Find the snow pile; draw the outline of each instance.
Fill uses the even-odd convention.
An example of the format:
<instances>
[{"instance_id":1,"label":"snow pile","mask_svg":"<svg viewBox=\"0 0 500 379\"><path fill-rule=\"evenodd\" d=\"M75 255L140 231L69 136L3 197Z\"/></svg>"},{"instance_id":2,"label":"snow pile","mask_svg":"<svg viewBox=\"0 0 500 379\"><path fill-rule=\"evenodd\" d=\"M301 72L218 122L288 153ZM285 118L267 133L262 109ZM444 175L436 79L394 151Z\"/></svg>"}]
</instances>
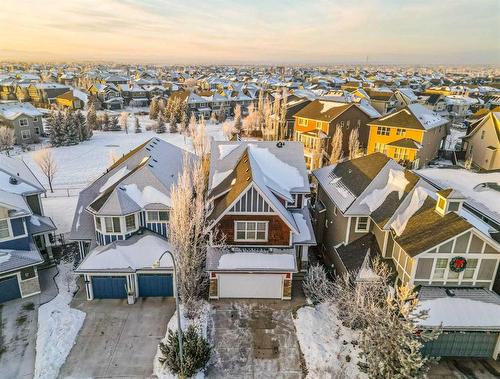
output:
<instances>
[{"instance_id":1,"label":"snow pile","mask_svg":"<svg viewBox=\"0 0 500 379\"><path fill-rule=\"evenodd\" d=\"M142 192L135 183L123 186L125 192L134 202L142 208L149 204L163 204L167 206L171 206L172 205L170 197L151 186L145 186Z\"/></svg>"},{"instance_id":2,"label":"snow pile","mask_svg":"<svg viewBox=\"0 0 500 379\"><path fill-rule=\"evenodd\" d=\"M297 212L293 212L292 214L295 221L300 234L296 235L293 242L297 243L311 240L311 234L305 218L303 214Z\"/></svg>"},{"instance_id":3,"label":"snow pile","mask_svg":"<svg viewBox=\"0 0 500 379\"><path fill-rule=\"evenodd\" d=\"M182 304L180 305L181 321L181 328L185 332L190 325L194 325L203 338L207 339L208 322L209 322L211 307L209 303L203 300L200 304L198 317L194 319L187 319L184 315L184 308ZM153 374L159 379L177 379L178 376L169 371L168 367L162 365L158 359L161 355L161 352L158 346L157 352L155 356L153 365L154 369ZM177 314L175 311L167 326L167 331L165 337L161 342L167 343L168 330L177 331ZM202 379L205 377L204 372L198 372L194 379Z\"/></svg>"},{"instance_id":4,"label":"snow pile","mask_svg":"<svg viewBox=\"0 0 500 379\"><path fill-rule=\"evenodd\" d=\"M221 256L218 266L219 269L236 269L240 268L251 269L274 269L295 270L295 256L291 254L263 253L228 253Z\"/></svg>"},{"instance_id":5,"label":"snow pile","mask_svg":"<svg viewBox=\"0 0 500 379\"><path fill-rule=\"evenodd\" d=\"M424 202L429 194L425 188L419 186L414 190L412 194L411 199L407 207L400 213L396 217L390 226L395 232L397 236L400 236L404 231L409 220L422 206Z\"/></svg>"},{"instance_id":6,"label":"snow pile","mask_svg":"<svg viewBox=\"0 0 500 379\"><path fill-rule=\"evenodd\" d=\"M124 176L130 172L130 170L125 166L124 166L121 168L108 178L106 182L102 185L99 191L101 193L105 191L110 187L121 180Z\"/></svg>"},{"instance_id":7,"label":"snow pile","mask_svg":"<svg viewBox=\"0 0 500 379\"><path fill-rule=\"evenodd\" d=\"M237 148L238 148L239 144L220 144L218 145L219 153L219 159L223 159L233 151Z\"/></svg>"},{"instance_id":8,"label":"snow pile","mask_svg":"<svg viewBox=\"0 0 500 379\"><path fill-rule=\"evenodd\" d=\"M41 224L39 219L36 215L32 215L30 218L30 223L35 226L40 226Z\"/></svg>"},{"instance_id":9,"label":"snow pile","mask_svg":"<svg viewBox=\"0 0 500 379\"><path fill-rule=\"evenodd\" d=\"M4 252L0 252L0 264L4 263L10 260L11 256L11 254L9 253Z\"/></svg>"},{"instance_id":10,"label":"snow pile","mask_svg":"<svg viewBox=\"0 0 500 379\"><path fill-rule=\"evenodd\" d=\"M389 194L390 194L394 191L398 192L399 200L403 196L404 190L409 182L405 177L405 173L404 170L400 170L390 169L388 175L388 179L386 184L383 188L374 190L365 197L359 204L366 204L371 212L375 211L378 208L383 204Z\"/></svg>"},{"instance_id":11,"label":"snow pile","mask_svg":"<svg viewBox=\"0 0 500 379\"><path fill-rule=\"evenodd\" d=\"M215 188L216 187L225 180L227 176L229 176L232 172L232 170L226 170L228 171L220 172L216 171L212 177L212 181L211 188Z\"/></svg>"},{"instance_id":12,"label":"snow pile","mask_svg":"<svg viewBox=\"0 0 500 379\"><path fill-rule=\"evenodd\" d=\"M322 108L320 111L322 114L334 108L347 105L344 103L340 103L332 101L320 101L321 106L322 104Z\"/></svg>"},{"instance_id":13,"label":"snow pile","mask_svg":"<svg viewBox=\"0 0 500 379\"><path fill-rule=\"evenodd\" d=\"M366 375L360 372L358 366L357 367L359 351L352 342L359 338L357 332L343 326L337 315L334 305L324 303L314 306L307 306L300 308L297 312L297 317L293 320L294 322L300 347L305 359L308 371L307 378L315 378L336 377L336 374L342 374L349 378L366 378Z\"/></svg>"},{"instance_id":14,"label":"snow pile","mask_svg":"<svg viewBox=\"0 0 500 379\"><path fill-rule=\"evenodd\" d=\"M76 278L72 271L72 262L59 266L59 273L55 279L60 293L51 301L39 307L38 314L38 328L36 344L36 353L34 379L49 379L57 377L61 366L63 365L74 343L78 333L83 324L86 314L79 310L70 308L69 305L77 289Z\"/></svg>"}]
</instances>

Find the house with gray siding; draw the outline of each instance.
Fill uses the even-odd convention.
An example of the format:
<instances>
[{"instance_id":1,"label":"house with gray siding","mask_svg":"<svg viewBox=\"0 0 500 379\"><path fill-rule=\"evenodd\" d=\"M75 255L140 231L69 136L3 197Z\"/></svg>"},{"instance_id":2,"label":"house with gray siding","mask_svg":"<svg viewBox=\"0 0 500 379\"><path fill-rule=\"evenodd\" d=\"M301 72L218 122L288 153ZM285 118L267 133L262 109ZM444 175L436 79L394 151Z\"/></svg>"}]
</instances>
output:
<instances>
[{"instance_id":1,"label":"house with gray siding","mask_svg":"<svg viewBox=\"0 0 500 379\"><path fill-rule=\"evenodd\" d=\"M152 138L128 153L108 168L105 173L80 193L73 221L70 239L78 243L80 254L82 261L76 271L84 277L87 296L88 300L99 298L127 298L133 303L137 297L154 296L172 296L172 264L167 256L157 268L153 269L153 263L159 260L165 250L171 250L168 242L169 232L169 218L171 206L170 193L171 186L176 183L186 155L188 162L196 157L177 147L157 138Z\"/></svg>"},{"instance_id":2,"label":"house with gray siding","mask_svg":"<svg viewBox=\"0 0 500 379\"><path fill-rule=\"evenodd\" d=\"M37 267L44 262L52 259L52 248L49 236L55 232L56 228L50 217L45 217L40 196L46 192L44 188L25 164L20 160L0 155L0 303L19 298L24 298L40 293Z\"/></svg>"},{"instance_id":3,"label":"house with gray siding","mask_svg":"<svg viewBox=\"0 0 500 379\"><path fill-rule=\"evenodd\" d=\"M338 274L350 274L358 272L367 254L380 256L395 270L396 285L408 285L420 290L430 287L437 291L442 288L452 295L453 288L467 288L470 296L483 291L493 297L498 296L493 290L500 261L500 245L493 237L497 231L461 206L466 199L462 194L451 188L439 190L381 153L375 153L367 156L325 167L313 172L317 188L313 219L318 243L326 264ZM496 333L485 354L495 357L499 352L500 334L495 324L485 330L471 318L470 324L449 330L454 333L479 332L485 334L471 338L487 339L486 333ZM458 338L444 337L450 344L457 344L457 349L439 350L444 354L458 353L460 348ZM451 312L467 312L466 301L454 302ZM475 349L466 350L471 357L478 353ZM430 314L438 311L430 307ZM443 342L440 346L450 345Z\"/></svg>"},{"instance_id":4,"label":"house with gray siding","mask_svg":"<svg viewBox=\"0 0 500 379\"><path fill-rule=\"evenodd\" d=\"M21 103L16 101L14 102L0 102L0 125L3 124L8 127L14 129L16 141L15 143L19 145L24 144L34 143L38 141L39 137L43 135L42 113L35 108L31 103Z\"/></svg>"}]
</instances>

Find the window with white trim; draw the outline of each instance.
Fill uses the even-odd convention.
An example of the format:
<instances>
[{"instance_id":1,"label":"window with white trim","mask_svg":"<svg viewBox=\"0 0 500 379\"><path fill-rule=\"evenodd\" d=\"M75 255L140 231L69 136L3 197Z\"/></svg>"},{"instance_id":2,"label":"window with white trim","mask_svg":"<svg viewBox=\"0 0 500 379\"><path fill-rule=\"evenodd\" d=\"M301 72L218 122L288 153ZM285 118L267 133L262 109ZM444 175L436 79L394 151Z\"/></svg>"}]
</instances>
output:
<instances>
[{"instance_id":1,"label":"window with white trim","mask_svg":"<svg viewBox=\"0 0 500 379\"><path fill-rule=\"evenodd\" d=\"M33 117L33 122L38 122L38 117Z\"/></svg>"},{"instance_id":2,"label":"window with white trim","mask_svg":"<svg viewBox=\"0 0 500 379\"><path fill-rule=\"evenodd\" d=\"M390 135L390 128L381 126L378 126L377 129L377 135L382 135L386 136Z\"/></svg>"},{"instance_id":3,"label":"window with white trim","mask_svg":"<svg viewBox=\"0 0 500 379\"><path fill-rule=\"evenodd\" d=\"M357 217L356 226L355 232L367 232L369 228L369 218L367 217Z\"/></svg>"},{"instance_id":4,"label":"window with white trim","mask_svg":"<svg viewBox=\"0 0 500 379\"><path fill-rule=\"evenodd\" d=\"M106 233L121 233L121 228L120 217L104 217L105 225L105 229Z\"/></svg>"},{"instance_id":5,"label":"window with white trim","mask_svg":"<svg viewBox=\"0 0 500 379\"><path fill-rule=\"evenodd\" d=\"M306 126L307 124L307 120L303 118L298 118L298 125L302 126Z\"/></svg>"},{"instance_id":6,"label":"window with white trim","mask_svg":"<svg viewBox=\"0 0 500 379\"><path fill-rule=\"evenodd\" d=\"M136 215L133 214L125 216L125 218L126 232L131 231L136 229L136 225L135 216Z\"/></svg>"},{"instance_id":7,"label":"window with white trim","mask_svg":"<svg viewBox=\"0 0 500 379\"><path fill-rule=\"evenodd\" d=\"M474 275L475 272L478 265L478 259L468 259L467 262L465 270L464 269L463 279L473 279Z\"/></svg>"},{"instance_id":8,"label":"window with white trim","mask_svg":"<svg viewBox=\"0 0 500 379\"><path fill-rule=\"evenodd\" d=\"M167 223L169 220L169 211L147 211L147 222L154 222Z\"/></svg>"},{"instance_id":9,"label":"window with white trim","mask_svg":"<svg viewBox=\"0 0 500 379\"><path fill-rule=\"evenodd\" d=\"M31 133L30 130L21 130L21 136L23 140L28 139L32 138L31 137Z\"/></svg>"},{"instance_id":10,"label":"window with white trim","mask_svg":"<svg viewBox=\"0 0 500 379\"><path fill-rule=\"evenodd\" d=\"M10 237L9 221L6 219L2 220L0 220L0 239L5 239L9 237Z\"/></svg>"},{"instance_id":11,"label":"window with white trim","mask_svg":"<svg viewBox=\"0 0 500 379\"><path fill-rule=\"evenodd\" d=\"M406 132L406 129L402 128L397 128L397 133L395 133L399 136L405 136Z\"/></svg>"},{"instance_id":12,"label":"window with white trim","mask_svg":"<svg viewBox=\"0 0 500 379\"><path fill-rule=\"evenodd\" d=\"M448 259L444 258L440 258L438 259L437 259L432 279L444 279L445 273L447 267L448 261Z\"/></svg>"},{"instance_id":13,"label":"window with white trim","mask_svg":"<svg viewBox=\"0 0 500 379\"><path fill-rule=\"evenodd\" d=\"M96 229L100 231L102 231L102 227L101 218L99 217L97 217L95 218L96 222Z\"/></svg>"},{"instance_id":14,"label":"window with white trim","mask_svg":"<svg viewBox=\"0 0 500 379\"><path fill-rule=\"evenodd\" d=\"M235 221L235 241L267 241L268 235L268 221Z\"/></svg>"},{"instance_id":15,"label":"window with white trim","mask_svg":"<svg viewBox=\"0 0 500 379\"><path fill-rule=\"evenodd\" d=\"M19 120L19 125L23 127L29 126L28 125L28 119L24 118Z\"/></svg>"},{"instance_id":16,"label":"window with white trim","mask_svg":"<svg viewBox=\"0 0 500 379\"><path fill-rule=\"evenodd\" d=\"M387 150L386 145L378 142L375 143L375 149L374 147L375 152L380 152L384 154L388 153L387 152Z\"/></svg>"}]
</instances>

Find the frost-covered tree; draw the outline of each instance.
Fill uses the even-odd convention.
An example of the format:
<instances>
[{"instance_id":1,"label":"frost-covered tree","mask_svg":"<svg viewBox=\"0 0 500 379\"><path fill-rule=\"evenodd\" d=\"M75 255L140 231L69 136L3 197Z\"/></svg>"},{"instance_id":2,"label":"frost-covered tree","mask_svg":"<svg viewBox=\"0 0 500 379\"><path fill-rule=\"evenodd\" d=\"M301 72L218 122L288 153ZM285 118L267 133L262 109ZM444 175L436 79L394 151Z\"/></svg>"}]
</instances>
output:
<instances>
[{"instance_id":1,"label":"frost-covered tree","mask_svg":"<svg viewBox=\"0 0 500 379\"><path fill-rule=\"evenodd\" d=\"M89 126L85 117L79 109L75 114L74 117L74 121L75 119L76 126L79 132L79 138L80 142L88 140L92 137L93 133L93 129Z\"/></svg>"},{"instance_id":2,"label":"frost-covered tree","mask_svg":"<svg viewBox=\"0 0 500 379\"><path fill-rule=\"evenodd\" d=\"M249 104L251 105L248 108L248 114L243 120L243 130L247 136L250 136L255 129L256 131L259 127L259 117L258 113L253 104Z\"/></svg>"},{"instance_id":3,"label":"frost-covered tree","mask_svg":"<svg viewBox=\"0 0 500 379\"><path fill-rule=\"evenodd\" d=\"M210 120L209 120L211 124L217 124L218 122L217 116L215 112L211 112Z\"/></svg>"},{"instance_id":4,"label":"frost-covered tree","mask_svg":"<svg viewBox=\"0 0 500 379\"><path fill-rule=\"evenodd\" d=\"M64 140L63 144L66 146L79 144L80 138L80 129L74 112L67 110L64 115L63 127L64 133Z\"/></svg>"},{"instance_id":5,"label":"frost-covered tree","mask_svg":"<svg viewBox=\"0 0 500 379\"><path fill-rule=\"evenodd\" d=\"M151 101L149 108L149 118L152 120L156 120L160 111L158 98L153 98Z\"/></svg>"},{"instance_id":6,"label":"frost-covered tree","mask_svg":"<svg viewBox=\"0 0 500 379\"><path fill-rule=\"evenodd\" d=\"M342 157L343 153L343 146L342 148L343 140L343 134L341 128L336 128L336 130L332 138L331 144L330 163L331 164L337 163Z\"/></svg>"},{"instance_id":7,"label":"frost-covered tree","mask_svg":"<svg viewBox=\"0 0 500 379\"><path fill-rule=\"evenodd\" d=\"M120 115L119 123L121 127L125 132L127 135L128 133L128 123L129 113L127 112L122 112Z\"/></svg>"},{"instance_id":8,"label":"frost-covered tree","mask_svg":"<svg viewBox=\"0 0 500 379\"><path fill-rule=\"evenodd\" d=\"M359 137L359 131L358 127L352 129L349 135L349 147L348 145L349 151L349 159L353 159L357 157L359 153L360 146Z\"/></svg>"},{"instance_id":9,"label":"frost-covered tree","mask_svg":"<svg viewBox=\"0 0 500 379\"><path fill-rule=\"evenodd\" d=\"M189 122L190 122L188 114L186 111L183 111L180 123L178 128L180 133L184 135L185 134L189 127Z\"/></svg>"},{"instance_id":10,"label":"frost-covered tree","mask_svg":"<svg viewBox=\"0 0 500 379\"><path fill-rule=\"evenodd\" d=\"M234 134L236 134L236 130L234 126L234 123L230 121L224 121L222 125L222 130L224 134L225 137L229 140L231 140L232 139Z\"/></svg>"},{"instance_id":11,"label":"frost-covered tree","mask_svg":"<svg viewBox=\"0 0 500 379\"><path fill-rule=\"evenodd\" d=\"M142 131L140 123L138 117L135 117L134 126L135 124L135 130L134 128L135 133L141 133Z\"/></svg>"},{"instance_id":12,"label":"frost-covered tree","mask_svg":"<svg viewBox=\"0 0 500 379\"><path fill-rule=\"evenodd\" d=\"M6 126L0 126L0 152L1 152L5 151L9 156L9 152L12 148L15 143L15 133L13 129Z\"/></svg>"},{"instance_id":13,"label":"frost-covered tree","mask_svg":"<svg viewBox=\"0 0 500 379\"><path fill-rule=\"evenodd\" d=\"M110 127L110 120L109 116L107 112L104 112L104 113L101 120L102 130L104 131L108 131Z\"/></svg>"},{"instance_id":14,"label":"frost-covered tree","mask_svg":"<svg viewBox=\"0 0 500 379\"><path fill-rule=\"evenodd\" d=\"M320 303L330 301L332 301L334 297L334 286L333 282L329 279L325 270L320 264L310 266L304 279L302 285L305 295L314 303Z\"/></svg>"},{"instance_id":15,"label":"frost-covered tree","mask_svg":"<svg viewBox=\"0 0 500 379\"><path fill-rule=\"evenodd\" d=\"M116 116L112 116L110 120L109 129L111 131L121 131L121 126L120 128L118 117Z\"/></svg>"},{"instance_id":16,"label":"frost-covered tree","mask_svg":"<svg viewBox=\"0 0 500 379\"><path fill-rule=\"evenodd\" d=\"M164 118L163 114L159 114L156 123L155 128L155 132L159 134L164 133L166 132L165 121L164 123Z\"/></svg>"},{"instance_id":17,"label":"frost-covered tree","mask_svg":"<svg viewBox=\"0 0 500 379\"><path fill-rule=\"evenodd\" d=\"M43 149L38 151L33 154L33 159L47 179L49 186L51 192L53 193L53 187L52 185L54 177L57 171L57 165L52 153L49 149Z\"/></svg>"},{"instance_id":18,"label":"frost-covered tree","mask_svg":"<svg viewBox=\"0 0 500 379\"><path fill-rule=\"evenodd\" d=\"M92 101L89 107L87 112L86 121L87 125L90 130L95 130L99 129L99 125L95 106L95 102Z\"/></svg>"},{"instance_id":19,"label":"frost-covered tree","mask_svg":"<svg viewBox=\"0 0 500 379\"><path fill-rule=\"evenodd\" d=\"M178 130L177 125L177 119L174 113L172 111L171 116L169 122L169 132L172 133L177 133Z\"/></svg>"},{"instance_id":20,"label":"frost-covered tree","mask_svg":"<svg viewBox=\"0 0 500 379\"><path fill-rule=\"evenodd\" d=\"M243 125L242 122L242 118L241 107L238 103L235 107L234 112L234 127L237 133L240 133L242 129Z\"/></svg>"},{"instance_id":21,"label":"frost-covered tree","mask_svg":"<svg viewBox=\"0 0 500 379\"><path fill-rule=\"evenodd\" d=\"M62 146L64 143L64 118L62 112L58 111L52 111L49 116L47 121L47 125L49 130L49 138L51 145L55 147Z\"/></svg>"}]
</instances>

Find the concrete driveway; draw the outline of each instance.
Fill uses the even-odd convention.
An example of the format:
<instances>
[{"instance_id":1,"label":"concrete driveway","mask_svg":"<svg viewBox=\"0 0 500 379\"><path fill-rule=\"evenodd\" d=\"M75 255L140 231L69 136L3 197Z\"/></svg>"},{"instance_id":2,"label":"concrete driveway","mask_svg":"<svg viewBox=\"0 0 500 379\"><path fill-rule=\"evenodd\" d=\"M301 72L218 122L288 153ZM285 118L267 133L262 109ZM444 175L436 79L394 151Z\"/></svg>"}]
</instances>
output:
<instances>
[{"instance_id":1,"label":"concrete driveway","mask_svg":"<svg viewBox=\"0 0 500 379\"><path fill-rule=\"evenodd\" d=\"M293 301L255 300L221 300L212 302L213 310L211 327L209 331L214 349L214 355L206 374L208 378L283 378L298 379L303 377L301 366L300 350L292 318L292 311L303 302L303 298L296 296Z\"/></svg>"},{"instance_id":2,"label":"concrete driveway","mask_svg":"<svg viewBox=\"0 0 500 379\"><path fill-rule=\"evenodd\" d=\"M60 378L87 378L115 378L119 377L136 378L152 377L153 371L153 362L159 341L163 338L166 332L167 323L175 311L175 303L173 298L153 298L139 299L135 305L128 305L125 300L100 300L86 301L84 291L80 290L71 306L86 312L86 318L74 345L63 366L60 371Z\"/></svg>"},{"instance_id":3,"label":"concrete driveway","mask_svg":"<svg viewBox=\"0 0 500 379\"><path fill-rule=\"evenodd\" d=\"M51 300L58 294L53 278L57 273L57 267L51 267L51 268L40 270L39 275L41 294L32 296L24 299L16 299L0 305L0 377L5 378L32 378L34 372L38 314L38 309L39 305Z\"/></svg>"}]
</instances>

